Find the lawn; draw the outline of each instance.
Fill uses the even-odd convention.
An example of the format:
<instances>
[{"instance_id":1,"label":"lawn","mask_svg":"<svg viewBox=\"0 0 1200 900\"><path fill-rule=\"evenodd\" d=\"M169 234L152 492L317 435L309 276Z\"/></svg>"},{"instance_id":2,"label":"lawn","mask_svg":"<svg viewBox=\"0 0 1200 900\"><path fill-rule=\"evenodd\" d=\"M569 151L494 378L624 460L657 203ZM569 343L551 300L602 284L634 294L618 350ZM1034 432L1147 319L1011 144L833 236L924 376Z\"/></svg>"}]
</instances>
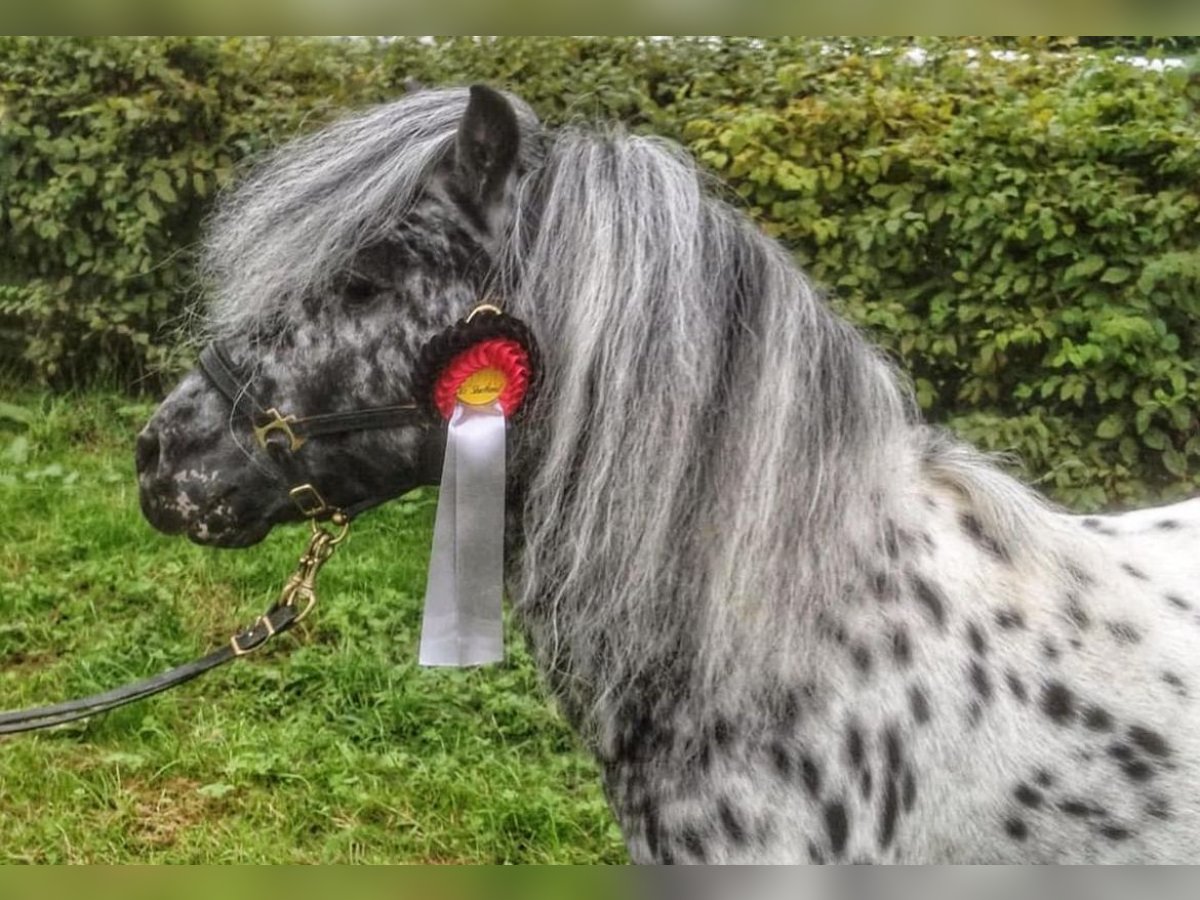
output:
<instances>
[{"instance_id":1,"label":"lawn","mask_svg":"<svg viewBox=\"0 0 1200 900\"><path fill-rule=\"evenodd\" d=\"M598 775L542 695L529 657L510 628L508 663L476 670L422 670L414 662L436 494L426 490L363 516L347 543L321 573L321 603L299 632L279 637L268 649L166 694L94 719L39 734L0 738L0 862L621 862L625 852L599 789ZM281 529L250 550L215 551L154 533L138 509L130 447L152 406L108 393L53 397L0 387L0 708L11 709L85 694L155 673L213 648L267 605L303 547L306 532L297 526Z\"/></svg>"}]
</instances>

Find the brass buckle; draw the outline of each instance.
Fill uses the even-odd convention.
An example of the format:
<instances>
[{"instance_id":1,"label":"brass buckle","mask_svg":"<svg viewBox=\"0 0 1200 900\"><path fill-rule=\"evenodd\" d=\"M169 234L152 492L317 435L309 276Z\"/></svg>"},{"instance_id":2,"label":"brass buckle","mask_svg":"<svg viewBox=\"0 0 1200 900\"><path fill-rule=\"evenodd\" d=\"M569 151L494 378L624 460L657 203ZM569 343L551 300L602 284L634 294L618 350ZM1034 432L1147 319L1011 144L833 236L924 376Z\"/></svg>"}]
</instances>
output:
<instances>
[{"instance_id":1,"label":"brass buckle","mask_svg":"<svg viewBox=\"0 0 1200 900\"><path fill-rule=\"evenodd\" d=\"M313 485L307 483L289 489L289 496L304 517L314 519L330 509L322 496Z\"/></svg>"},{"instance_id":2,"label":"brass buckle","mask_svg":"<svg viewBox=\"0 0 1200 900\"><path fill-rule=\"evenodd\" d=\"M244 656L260 648L277 633L267 614L262 614L246 633L252 633L261 625L265 625L267 633L263 639L251 647L243 647L238 640L241 633L230 636L230 645L235 656Z\"/></svg>"},{"instance_id":3,"label":"brass buckle","mask_svg":"<svg viewBox=\"0 0 1200 900\"><path fill-rule=\"evenodd\" d=\"M291 426L297 421L295 416L290 415L285 416L279 412L277 408L269 408L265 414L273 418L264 424L255 426L253 430L256 441L262 450L266 450L268 437L272 431L280 431L285 435L288 441L288 448L292 453L299 449L305 442L306 438L296 435Z\"/></svg>"}]
</instances>

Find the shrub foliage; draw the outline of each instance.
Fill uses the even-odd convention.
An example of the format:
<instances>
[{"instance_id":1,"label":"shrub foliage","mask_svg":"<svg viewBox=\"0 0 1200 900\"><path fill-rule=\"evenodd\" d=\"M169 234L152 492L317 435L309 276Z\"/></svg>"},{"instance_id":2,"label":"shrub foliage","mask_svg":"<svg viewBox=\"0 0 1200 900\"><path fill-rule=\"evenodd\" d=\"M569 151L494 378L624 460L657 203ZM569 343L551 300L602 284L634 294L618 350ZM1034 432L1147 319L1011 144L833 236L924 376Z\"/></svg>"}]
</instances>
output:
<instances>
[{"instance_id":1,"label":"shrub foliage","mask_svg":"<svg viewBox=\"0 0 1200 900\"><path fill-rule=\"evenodd\" d=\"M486 81L517 89L552 125L580 118L612 120L684 141L770 233L784 241L842 311L889 349L912 378L926 414L990 449L1015 452L1051 493L1084 509L1175 496L1197 486L1200 322L1200 135L1195 125L1196 78L1184 67L1160 68L1059 40L977 41L526 39L399 40L2 38L0 42L0 353L29 378L70 385L102 378L140 385L175 367L173 336L194 293L190 257L208 202L243 160L346 109L396 96L414 83Z\"/></svg>"}]
</instances>

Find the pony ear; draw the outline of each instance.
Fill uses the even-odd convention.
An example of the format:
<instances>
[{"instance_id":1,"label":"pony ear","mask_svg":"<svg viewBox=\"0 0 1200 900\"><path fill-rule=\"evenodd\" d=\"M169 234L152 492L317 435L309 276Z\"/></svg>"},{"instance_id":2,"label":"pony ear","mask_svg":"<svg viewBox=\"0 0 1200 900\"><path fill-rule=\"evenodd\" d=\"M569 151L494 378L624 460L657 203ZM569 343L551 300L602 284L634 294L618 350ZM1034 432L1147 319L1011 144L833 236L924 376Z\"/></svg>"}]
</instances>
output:
<instances>
[{"instance_id":1,"label":"pony ear","mask_svg":"<svg viewBox=\"0 0 1200 900\"><path fill-rule=\"evenodd\" d=\"M509 177L515 168L519 146L519 128L515 112L506 98L496 90L483 85L472 85L469 102L458 129L455 146L455 175L459 185L466 195L484 208L499 200Z\"/></svg>"}]
</instances>

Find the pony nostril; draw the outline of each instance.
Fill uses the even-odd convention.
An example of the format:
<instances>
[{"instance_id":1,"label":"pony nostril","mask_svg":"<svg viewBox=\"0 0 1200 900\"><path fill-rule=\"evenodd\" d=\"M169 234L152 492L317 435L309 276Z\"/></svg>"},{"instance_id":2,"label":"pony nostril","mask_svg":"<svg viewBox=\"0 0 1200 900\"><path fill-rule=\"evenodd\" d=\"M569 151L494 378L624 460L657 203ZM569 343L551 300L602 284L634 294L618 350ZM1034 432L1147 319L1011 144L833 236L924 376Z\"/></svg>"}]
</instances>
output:
<instances>
[{"instance_id":1,"label":"pony nostril","mask_svg":"<svg viewBox=\"0 0 1200 900\"><path fill-rule=\"evenodd\" d=\"M138 436L136 440L135 457L136 470L140 474L153 473L157 468L159 458L160 446L159 440L156 434L147 427Z\"/></svg>"}]
</instances>

